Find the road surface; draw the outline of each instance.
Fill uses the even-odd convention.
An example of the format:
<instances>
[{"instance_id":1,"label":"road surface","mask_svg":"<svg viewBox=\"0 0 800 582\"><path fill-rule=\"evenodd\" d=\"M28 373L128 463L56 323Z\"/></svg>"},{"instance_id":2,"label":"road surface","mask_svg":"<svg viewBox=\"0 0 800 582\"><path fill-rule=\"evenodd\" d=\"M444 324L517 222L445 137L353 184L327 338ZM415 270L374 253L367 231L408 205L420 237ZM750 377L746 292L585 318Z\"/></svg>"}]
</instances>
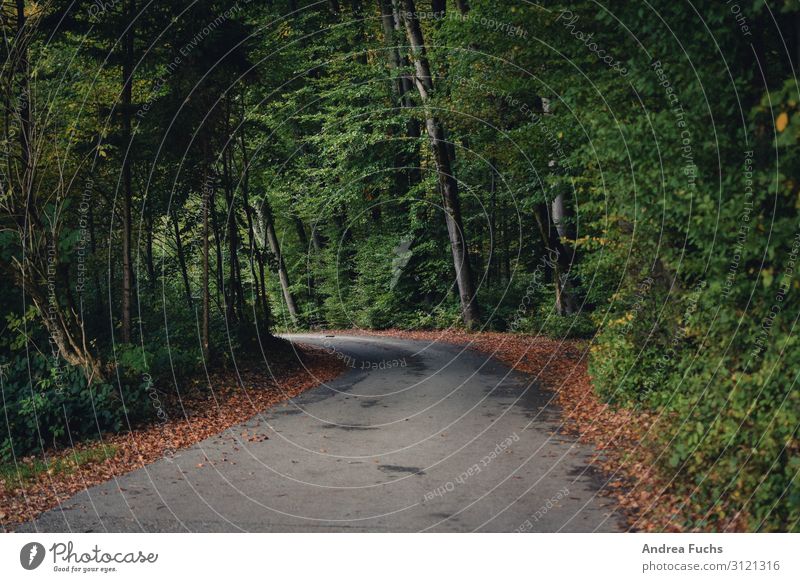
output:
<instances>
[{"instance_id":1,"label":"road surface","mask_svg":"<svg viewBox=\"0 0 800 582\"><path fill-rule=\"evenodd\" d=\"M340 357L350 369L342 376L180 452L173 460L163 460L84 491L19 529L23 531L82 532L278 531L502 532L517 531L552 532L620 531L623 525L608 499L598 495L601 479L588 464L592 449L559 432L559 410L549 402L552 395L541 389L531 378L479 353L453 345L379 337L308 335L286 336L293 341L318 345Z\"/></svg>"}]
</instances>

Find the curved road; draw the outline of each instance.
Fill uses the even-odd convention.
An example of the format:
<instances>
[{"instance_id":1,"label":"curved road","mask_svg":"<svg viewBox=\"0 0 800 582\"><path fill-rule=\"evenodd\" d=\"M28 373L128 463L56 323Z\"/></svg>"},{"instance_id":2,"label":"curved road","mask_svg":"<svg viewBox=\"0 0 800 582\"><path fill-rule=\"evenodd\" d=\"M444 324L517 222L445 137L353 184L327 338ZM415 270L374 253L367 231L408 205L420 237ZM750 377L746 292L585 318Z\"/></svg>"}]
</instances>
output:
<instances>
[{"instance_id":1,"label":"curved road","mask_svg":"<svg viewBox=\"0 0 800 582\"><path fill-rule=\"evenodd\" d=\"M342 358L350 369L333 382L308 391L237 426L180 452L173 461L163 460L83 492L19 529L23 531L354 531L619 531L623 528L608 499L598 496L599 480L587 463L593 450L558 432L559 411L548 403L550 396L528 377L478 353L453 345L377 337L290 335L289 340L321 346ZM242 433L263 435L251 442Z\"/></svg>"}]
</instances>

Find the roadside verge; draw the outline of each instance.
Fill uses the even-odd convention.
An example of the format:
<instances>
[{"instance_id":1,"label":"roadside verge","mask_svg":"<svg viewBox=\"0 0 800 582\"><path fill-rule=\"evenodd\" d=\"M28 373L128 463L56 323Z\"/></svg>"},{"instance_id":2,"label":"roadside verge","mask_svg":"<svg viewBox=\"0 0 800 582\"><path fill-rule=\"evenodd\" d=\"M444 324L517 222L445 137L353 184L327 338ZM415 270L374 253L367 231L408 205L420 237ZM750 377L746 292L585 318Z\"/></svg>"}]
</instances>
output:
<instances>
[{"instance_id":1,"label":"roadside verge","mask_svg":"<svg viewBox=\"0 0 800 582\"><path fill-rule=\"evenodd\" d=\"M0 467L0 527L6 532L56 506L80 491L164 458L169 459L183 449L246 420L278 403L335 378L345 370L342 361L318 348L295 343L294 353L289 358L284 354L279 363L268 367L262 362L239 365L237 369L215 371L209 377L182 383L179 396L164 399L165 413L150 424L115 434L104 434L97 440L79 443L72 447L18 459L17 463Z\"/></svg>"}]
</instances>

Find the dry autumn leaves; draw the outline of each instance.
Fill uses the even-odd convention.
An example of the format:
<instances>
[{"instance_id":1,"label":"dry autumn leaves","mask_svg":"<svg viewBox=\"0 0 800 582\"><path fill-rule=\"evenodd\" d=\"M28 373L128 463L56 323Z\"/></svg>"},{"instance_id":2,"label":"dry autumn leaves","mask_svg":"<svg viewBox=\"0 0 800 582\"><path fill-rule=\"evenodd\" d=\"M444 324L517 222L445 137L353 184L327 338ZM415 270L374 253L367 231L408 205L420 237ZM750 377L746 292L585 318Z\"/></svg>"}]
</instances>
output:
<instances>
[{"instance_id":1,"label":"dry autumn leaves","mask_svg":"<svg viewBox=\"0 0 800 582\"><path fill-rule=\"evenodd\" d=\"M336 377L344 369L341 361L319 349L295 344L294 357L284 356L279 364L267 367L262 363L240 365L237 372L243 383L236 385L237 374L221 369L208 379L196 380L197 386L184 392L181 398L165 399L168 421L137 428L122 434L104 435L97 441L80 444L73 448L49 451L42 457L29 457L19 460L16 467L0 476L0 523L4 531L9 531L21 523L32 519L84 489L134 470L227 429L282 401L296 396L306 390ZM240 435L244 442L259 442L269 437L251 432Z\"/></svg>"}]
</instances>

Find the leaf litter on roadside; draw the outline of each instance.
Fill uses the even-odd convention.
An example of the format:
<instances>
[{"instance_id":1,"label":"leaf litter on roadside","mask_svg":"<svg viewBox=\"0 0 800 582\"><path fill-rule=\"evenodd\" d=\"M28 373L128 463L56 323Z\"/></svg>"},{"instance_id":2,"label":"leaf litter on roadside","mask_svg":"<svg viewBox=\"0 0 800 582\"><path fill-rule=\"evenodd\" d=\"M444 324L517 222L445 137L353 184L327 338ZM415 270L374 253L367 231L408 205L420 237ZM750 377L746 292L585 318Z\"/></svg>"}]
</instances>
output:
<instances>
[{"instance_id":1,"label":"leaf litter on roadside","mask_svg":"<svg viewBox=\"0 0 800 582\"><path fill-rule=\"evenodd\" d=\"M295 344L293 360L284 359L268 368L262 363L253 363L239 367L237 372L243 383L237 384L237 374L230 370L220 370L211 374L210 390L207 381L197 382L188 393L165 403L169 411L166 422L156 422L122 433L101 435L99 441L80 443L71 448L47 451L40 459L20 459L17 470L37 462L46 466L56 466L98 447L98 443L110 453L74 466L68 471L57 472L45 470L34 473L22 484L15 484L9 479L0 479L0 526L8 532L21 523L31 520L83 490L134 470L227 429L280 402L297 396L306 390L333 379L346 369L342 361L318 348ZM239 441L251 443L268 441L268 435L246 430ZM205 459L197 468L213 463Z\"/></svg>"}]
</instances>

